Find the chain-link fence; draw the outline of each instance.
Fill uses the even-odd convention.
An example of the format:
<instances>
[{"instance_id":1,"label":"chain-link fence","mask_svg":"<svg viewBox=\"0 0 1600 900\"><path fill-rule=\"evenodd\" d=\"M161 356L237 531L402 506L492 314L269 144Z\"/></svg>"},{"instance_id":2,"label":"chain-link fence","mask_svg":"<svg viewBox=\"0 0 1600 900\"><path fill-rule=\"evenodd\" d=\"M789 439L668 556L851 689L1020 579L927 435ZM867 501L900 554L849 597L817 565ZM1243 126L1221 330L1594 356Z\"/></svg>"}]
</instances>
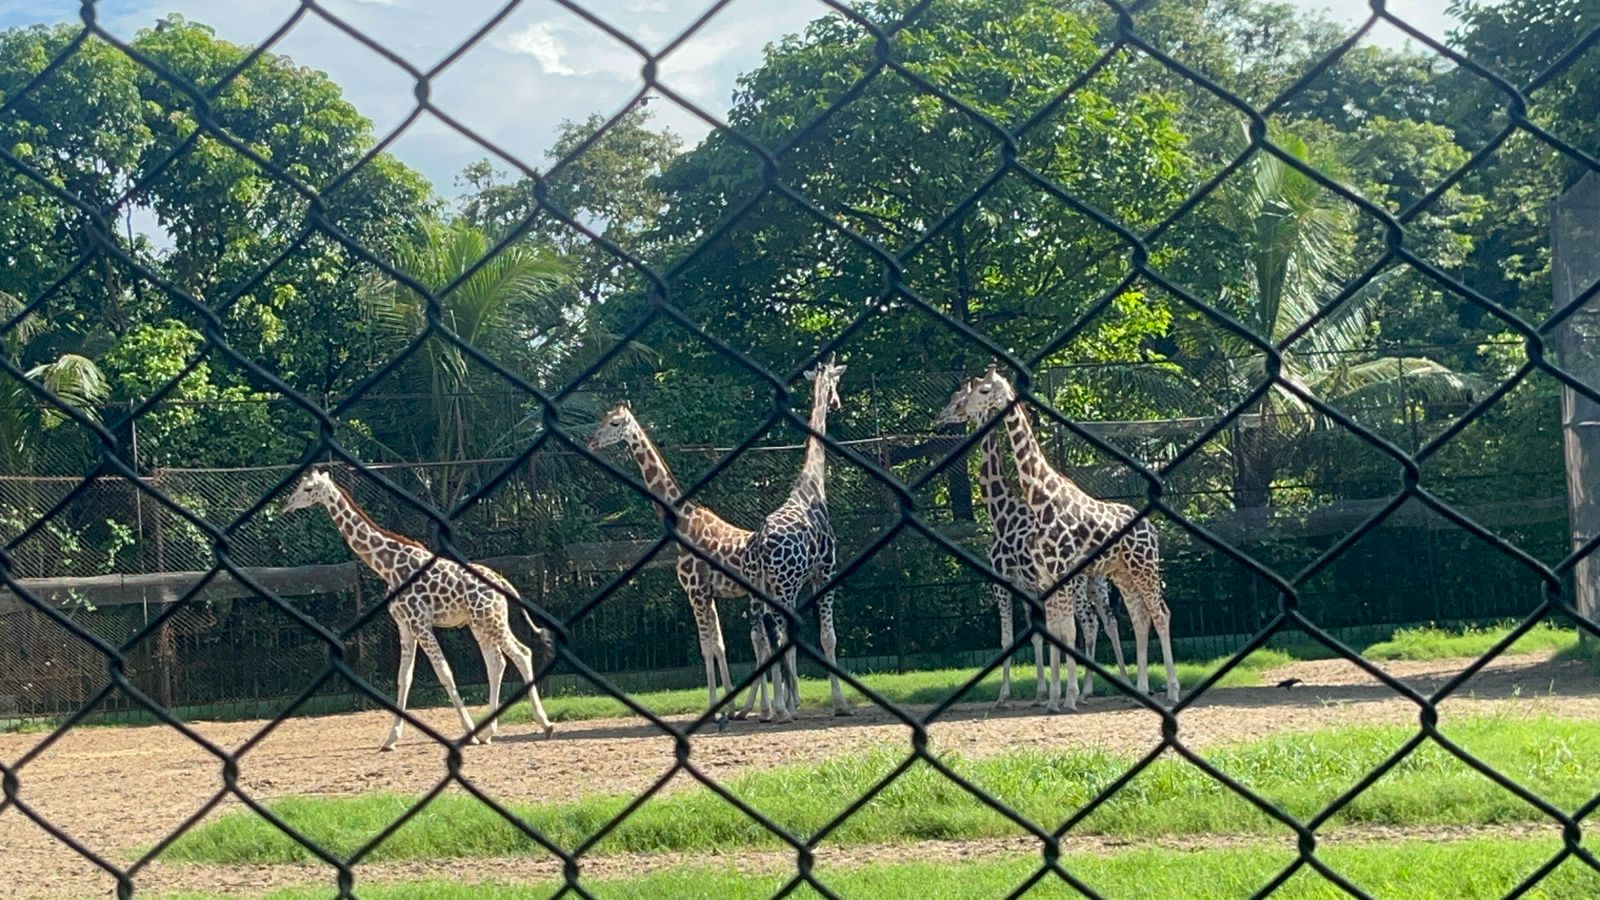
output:
<instances>
[{"instance_id":1,"label":"chain-link fence","mask_svg":"<svg viewBox=\"0 0 1600 900\"><path fill-rule=\"evenodd\" d=\"M103 640L124 641L202 579L212 560L208 537L122 480L106 480L60 510L49 527L12 547L12 572L36 595ZM561 477L584 485L577 493L595 500L616 493L608 479L582 467L577 453L554 451L534 456L457 529L466 552L516 576L532 600L558 616L583 604L599 580L625 566L659 527L625 496L614 503L627 513L588 535L598 502L529 516L529 500ZM165 706L192 716L248 716L294 695L322 645L298 628L280 628L273 606L238 586L202 593L157 635L127 673ZM1317 619L1336 634L1355 637L1400 625L1498 621L1519 615L1528 599L1440 523L1414 514L1397 517L1383 542L1344 556L1329 583L1301 592ZM897 550L865 565L843 586L841 631L848 666L856 673L979 664L993 653L988 584L974 573L948 570L938 552ZM1340 461L1349 439L1320 429L1299 439L1294 468L1279 477L1282 491L1309 490L1317 471L1313 499L1263 512L1233 509L1225 453L1167 479L1165 495L1195 521L1278 563L1313 552L1379 508L1386 485ZM698 661L693 620L666 565L656 565L571 628L572 650L601 672L647 674L655 687L693 685ZM384 587L331 533L300 519L262 516L237 530L231 558L253 577L321 622L342 622L359 615ZM52 619L12 599L0 611L0 715L18 718L69 715L104 679L104 665ZM1179 646L1185 656L1208 659L1228 653L1264 620L1272 604L1265 585L1244 582L1226 558L1179 533L1165 544L1164 559ZM1555 458L1540 468L1436 479L1436 490L1465 500L1459 507L1541 557L1556 555L1566 538L1566 517ZM943 455L956 438L931 433L897 434L880 429L895 404L935 408L961 374L929 373L913 379L873 376L850 396L863 412L840 442L891 470L907 470ZM145 483L212 521L230 521L294 471L287 466L244 469L154 469ZM707 487L706 501L733 522L758 523L801 465L800 445L752 447L735 474ZM893 497L872 480L836 472L830 492L833 526L846 547L861 544L892 521ZM1133 457L1155 463L1170 457L1207 420L1080 421L1079 425ZM1046 428L1045 444L1068 476L1096 498L1136 501L1140 486L1125 468L1096 462L1067 429ZM16 533L78 485L74 477L0 476L0 502ZM367 513L402 534L427 533L428 519L341 465L338 478ZM1368 404L1352 412L1369 421L1390 423L1414 443L1441 430L1458 404ZM948 535L978 553L994 534L984 510L942 503L925 509ZM383 622L363 631L351 665L378 682L398 664L399 646ZM426 491L438 470L494 471L510 459L427 464L383 463L371 467L409 490ZM442 635L446 655L477 696L475 647L463 632ZM663 453L686 475L712 465L726 450L663 446ZM1080 366L1037 373L1048 396L1085 377ZM340 683L320 702L354 709L363 695ZM141 718L139 704L121 697L101 711ZM735 643L730 660L744 669L752 662L749 648ZM1242 590L1219 601L1208 586L1241 583ZM557 673L546 691L585 687ZM377 397L380 404L416 402L418 397Z\"/></svg>"},{"instance_id":2,"label":"chain-link fence","mask_svg":"<svg viewBox=\"0 0 1600 900\"><path fill-rule=\"evenodd\" d=\"M34 319L78 316L86 295L156 298L202 337L127 408L91 416L63 372L5 352L7 450L43 426L76 434L82 459L68 475L7 477L0 697L16 714L73 711L0 764L0 817L23 817L127 897L163 865L162 854L226 805L263 819L348 897L375 851L451 789L492 810L515 852L553 857L557 894L593 895L595 847L686 780L735 811L761 842L794 853L775 890L837 896L817 854L903 780L932 772L1015 828L1031 855L1012 895L1047 885L1097 896L1069 845L1083 822L1121 802L1159 759L1179 759L1294 838L1290 859L1247 888L1261 896L1311 874L1356 897L1371 891L1327 858L1329 824L1431 747L1534 810L1558 837L1505 891L1526 895L1559 869L1600 872L1584 830L1600 796L1560 805L1485 761L1440 728L1440 706L1543 621L1597 630L1574 609L1571 572L1600 536L1568 541L1557 467L1435 481L1424 470L1459 449L1461 436L1534 381L1600 402L1598 391L1549 358L1545 346L1597 289L1580 284L1554 315L1534 320L1419 250L1460 187L1512 140L1535 146L1583 174L1597 159L1528 112L1600 39L1594 26L1517 82L1383 10L1262 97L1247 97L1144 31L1163 4L1084 6L1072 49L1088 63L1068 72L991 72L959 88L925 51L929 22L949 8L974 18L1038 13L1029 3L831 3L813 35L835 63L834 87L771 130L697 106L660 75L661 62L729 5L712 6L657 52L582 3L558 4L638 57L639 93L540 172L495 146L430 98L440 73L488 40L513 2L429 70L418 69L327 5L306 0L255 49L180 72L193 53L124 41L84 2L80 26L6 86L0 123L28 130L0 147L8 192L20 210L51 209L71 254L56 270L9 249L25 284L0 333L17 342ZM487 560L519 586L518 604L552 644L538 671L617 699L672 756L638 794L595 815L578 837L483 788L460 737L387 692L387 673L415 657L383 615L469 560ZM1174 635L1228 655L1169 705L1137 689L1057 632L1043 636L1148 723L1143 751L1071 805L1029 815L945 755L935 733L960 718L959 702L1040 632L1076 576L1107 563L1142 522L1158 524ZM359 195L395 134L324 170L241 137L237 90L284 35L308 22L334 29L408 73L417 108L515 168L531 186L530 204L448 278L406 267L395 241L366 227L388 196ZM758 725L728 722L738 696L781 668L783 655L739 648L733 689L694 714L668 717L632 699L617 672L684 670L703 664L669 559L715 572L726 593L755 592L808 672L835 675L899 731L892 770L803 828L727 786L715 770L716 745ZM1315 644L1415 707L1417 728L1326 802L1298 815L1192 746L1184 725L1226 691L1219 683L1260 648L1290 640ZM1374 200L1277 124L1339 81L1367 32L1397 27L1475 83L1503 122L1400 197ZM1046 456L1090 494L1132 508L1030 590L1011 585L985 561L967 464L989 431L1016 454L1020 439L994 416L963 435L924 427L965 378L994 362L1040 425ZM442 765L359 842L337 846L263 799L248 771L256 752L335 691L353 692L444 750ZM1263 200L1272 179L1347 205L1367 256L1289 321L1189 287L1174 243L1233 178L1256 184L1250 219L1278 222L1299 209L1290 189ZM49 796L70 786L33 775L107 709L153 717L221 780L199 807L132 848L61 824ZM671 210L689 224L648 249L622 242L606 217L575 213L561 180L642 102L671 103L706 122L717 157L689 176L711 194ZM1487 383L1369 403L1373 350L1351 365L1308 365L1326 332L1361 335L1380 325L1347 311L1395 280L1496 324L1513 342L1474 352L1515 357ZM507 363L450 303L542 227L605 263L587 295L606 315L567 366ZM817 603L778 604L762 590L777 573L705 536L695 503L751 527L782 503L810 438L827 450L827 502L839 557L814 590L838 590L842 661L811 638ZM294 465L221 472L141 465L137 427L179 403L202 366L228 370L309 441ZM1211 333L1214 353L1146 334L1140 351L1200 360L1215 377L1190 416L1095 422L1086 372L1055 367L1084 343L1140 342L1096 325L1143 304L1164 310L1173 334ZM314 281L380 281L415 304L415 333L383 345L367 321L348 324L381 360L336 392L285 375L294 347L264 352L262 333L296 327L295 286ZM1111 84L1140 76L1162 81L1245 123L1246 143L1164 201L1149 172L1071 184L1058 160L1171 135L1133 133L1161 107ZM41 153L72 64L97 53L144 78L144 96L91 99L157 106L167 124L126 184L94 193L96 164ZM410 366L443 383L469 370L526 414L503 434L504 456L406 465L376 437L387 418L424 417L383 393ZM904 97L915 124L958 121L960 132L877 148L887 158L948 140L972 155L867 198L832 196L868 158L833 159L836 127L865 135L848 111ZM1423 689L1364 658L1338 636L1386 622L1509 617L1516 627L1468 666ZM377 525L426 542L431 559L377 587L310 515L279 516L276 503L321 464ZM185 221L153 193L207 153L229 159L237 195L256 203L234 234ZM1001 252L984 268L966 266L970 219L1014 246L1063 243L1047 268L1096 287L1089 302L1042 309ZM671 458L684 494L666 497L645 468L587 444L623 384ZM652 406L648 376L621 380L613 370L667 332L679 343L675 366L718 368L746 397L721 408L681 379ZM906 372L843 385L846 409L820 434L809 424L804 374L824 358L903 352ZM917 657L979 666L937 697L910 702L860 677ZM757 341L747 316L705 302L728 282L761 292L795 333ZM272 698L262 722L222 739L181 708L243 697ZM774 269L773 211L806 221L824 258ZM1008 648L994 650L987 586L1002 585L1033 612ZM116 227L132 207L153 208L179 242L165 259ZM435 448L470 446L472 406L437 392ZM228 255L269 207L285 226L256 261ZM1016 207L1022 193L1073 219L1086 241ZM1070 148L1073 121L1111 121L1106 146ZM828 284L829 319L793 300L798 284ZM122 599L101 605L36 581L54 576ZM694 422L743 414L708 445L691 446ZM1432 360L1397 356L1397 372L1454 377ZM342 271L305 263L311 245L337 249ZM128 572L192 574L183 579L91 583ZM514 350L555 353L557 338L522 335ZM705 261L732 256L737 276L714 283ZM473 734L533 693L522 682ZM226 249L204 266L183 254L209 240ZM462 668L474 649L458 630L447 652ZM351 540L366 565L397 567L384 554ZM885 322L917 321L915 348ZM138 805L109 783L99 804ZM975 306L969 276L1000 296ZM1000 340L994 329L1016 316L1030 324ZM287 130L296 109L259 113ZM1074 106L1093 87L1108 109ZM330 344L325 372L350 363ZM1284 280L1305 277L1307 262L1283 266ZM1202 232L1194 256L1221 252ZM378 545L405 558L411 542Z\"/></svg>"}]
</instances>

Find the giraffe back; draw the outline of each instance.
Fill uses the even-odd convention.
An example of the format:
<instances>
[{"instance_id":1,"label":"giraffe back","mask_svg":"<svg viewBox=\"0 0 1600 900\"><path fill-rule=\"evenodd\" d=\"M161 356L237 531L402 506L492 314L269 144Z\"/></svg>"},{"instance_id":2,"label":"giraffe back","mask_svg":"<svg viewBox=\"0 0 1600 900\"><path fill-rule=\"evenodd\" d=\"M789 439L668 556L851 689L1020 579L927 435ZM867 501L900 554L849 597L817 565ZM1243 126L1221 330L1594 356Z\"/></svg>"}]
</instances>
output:
<instances>
[{"instance_id":1,"label":"giraffe back","mask_svg":"<svg viewBox=\"0 0 1600 900\"><path fill-rule=\"evenodd\" d=\"M1079 497L1071 501L1058 500L1041 507L1033 538L1046 569L1042 574L1055 580L1066 574L1088 554L1098 549L1138 515L1129 505ZM1160 583L1160 545L1158 528L1147 518L1140 520L1085 567L1082 574L1132 578L1135 583Z\"/></svg>"}]
</instances>

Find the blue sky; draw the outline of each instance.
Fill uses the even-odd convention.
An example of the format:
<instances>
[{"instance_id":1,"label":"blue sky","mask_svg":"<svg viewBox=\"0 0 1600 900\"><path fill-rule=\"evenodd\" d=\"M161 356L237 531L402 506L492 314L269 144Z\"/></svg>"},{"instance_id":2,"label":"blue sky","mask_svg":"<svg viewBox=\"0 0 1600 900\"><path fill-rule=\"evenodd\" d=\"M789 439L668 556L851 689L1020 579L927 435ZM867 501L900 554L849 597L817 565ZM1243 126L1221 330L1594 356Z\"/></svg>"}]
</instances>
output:
<instances>
[{"instance_id":1,"label":"blue sky","mask_svg":"<svg viewBox=\"0 0 1600 900\"><path fill-rule=\"evenodd\" d=\"M480 42L436 77L432 94L435 103L528 165L538 167L560 121L617 111L641 85L639 56L552 0L524 0ZM737 74L758 64L763 46L830 10L815 0L733 0L662 62L660 80L716 116L726 110ZM422 70L433 67L506 5L506 0L321 0L322 6ZM391 132L414 107L412 79L407 73L316 16L308 15L274 48L302 64L328 72L383 135ZM98 17L110 32L126 37L170 11L207 23L226 39L254 45L282 24L300 7L298 0L100 0ZM405 130L392 152L427 175L445 195L454 193L454 177L466 163L492 155L436 118L424 117ZM584 7L653 51L663 47L709 6L711 0L583 0ZM0 0L0 26L77 20L79 0ZM1428 33L1441 38L1451 22L1444 12L1446 0L1390 0L1388 8ZM693 140L707 128L692 114L667 102L652 104L658 120ZM1304 8L1330 10L1338 21L1359 22L1369 11L1365 0L1291 0ZM1404 35L1387 27L1373 39L1388 45L1402 44Z\"/></svg>"}]
</instances>

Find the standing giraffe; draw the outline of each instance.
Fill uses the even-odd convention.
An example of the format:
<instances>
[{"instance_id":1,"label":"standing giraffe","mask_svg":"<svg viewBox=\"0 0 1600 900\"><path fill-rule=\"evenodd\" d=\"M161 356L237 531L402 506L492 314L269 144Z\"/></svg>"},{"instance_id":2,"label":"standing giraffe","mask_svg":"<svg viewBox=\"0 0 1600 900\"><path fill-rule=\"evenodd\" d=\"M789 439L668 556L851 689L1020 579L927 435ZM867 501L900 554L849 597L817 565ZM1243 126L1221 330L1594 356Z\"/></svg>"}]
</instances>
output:
<instances>
[{"instance_id":1,"label":"standing giraffe","mask_svg":"<svg viewBox=\"0 0 1600 900\"><path fill-rule=\"evenodd\" d=\"M981 440L980 490L993 532L988 550L991 568L1019 590L1036 592L1041 586L1035 577L1031 553L1032 515L1018 490L1006 479L997 429L990 429ZM1087 590L1088 602L1074 609L1074 617L1084 636L1085 655L1092 659L1095 655L1098 631L1104 625L1123 679L1127 676L1116 619L1109 610L1107 577L1099 575L1090 577ZM1013 593L1002 584L991 584L991 592L1000 616L1002 653L1011 647L1014 639L1012 607ZM976 378L965 381L933 422L935 426L964 423L964 409ZM1037 629L1032 634L1036 679L1034 705L1044 704L1047 692L1044 670L1043 637ZM1009 706L1011 658L1008 652L1002 668L1002 680L995 708L1003 709ZM1083 697L1092 694L1092 671L1085 670ZM1025 604L1025 614L1030 621L1035 620L1033 604Z\"/></svg>"},{"instance_id":2,"label":"standing giraffe","mask_svg":"<svg viewBox=\"0 0 1600 900\"><path fill-rule=\"evenodd\" d=\"M516 639L509 627L508 600L520 600L516 590L499 574L480 564L465 565L441 557L417 541L380 528L324 470L310 470L282 506L284 514L317 504L323 506L351 550L384 581L390 590L388 611L398 627L401 656L397 680L397 707L405 711L412 680L417 646L421 646L469 734L475 729L457 690L453 674L434 633L434 628L469 627L483 654L488 677L490 714L497 713L506 657L510 657L529 686L529 696L535 717L548 738L554 727L546 715L536 685L532 655L529 648ZM380 750L391 751L402 734L404 718L398 713ZM547 653L554 653L549 636L522 612ZM491 718L486 744L498 733L498 721ZM470 742L481 742L475 734Z\"/></svg>"},{"instance_id":3,"label":"standing giraffe","mask_svg":"<svg viewBox=\"0 0 1600 900\"><path fill-rule=\"evenodd\" d=\"M1039 580L1053 586L1138 515L1130 506L1093 499L1050 466L1036 440L1033 429L1009 382L993 368L970 385L963 418L978 426L1002 411L1017 466L1024 499L1034 516L1033 556ZM1163 599L1158 531L1148 519L1140 519L1084 568L1080 575L1106 575L1120 588L1134 626L1138 691L1148 694L1147 649L1149 627L1154 623L1162 648L1167 677L1167 699L1175 705L1180 694L1170 647L1170 613ZM1075 577L1045 599L1047 631L1069 647L1075 639L1076 625L1071 609L1083 604L1084 580ZM1052 642L1049 711L1061 711L1060 647ZM1077 695L1076 663L1069 654L1065 707L1075 710ZM1068 594L1074 607L1064 606Z\"/></svg>"},{"instance_id":4,"label":"standing giraffe","mask_svg":"<svg viewBox=\"0 0 1600 900\"><path fill-rule=\"evenodd\" d=\"M751 569L760 577L758 583L771 600L794 612L801 588L808 583L812 586L812 601L818 606L821 645L830 666L832 704L835 716L851 715L837 672L837 644L833 616L833 590L820 590L834 575L836 560L836 538L829 519L826 496L826 452L821 436L825 434L828 410L841 408L837 383L847 367L836 363L832 355L804 374L813 385L813 400L803 466L786 501L768 516L752 538L750 546ZM795 689L797 652L791 645L775 672L787 686L786 707L780 704L779 721L791 721L798 708L798 693ZM751 610L752 635L760 630L766 602L753 598ZM786 624L777 616L779 641ZM745 709L749 709L753 697L747 697Z\"/></svg>"},{"instance_id":5,"label":"standing giraffe","mask_svg":"<svg viewBox=\"0 0 1600 900\"><path fill-rule=\"evenodd\" d=\"M690 602L706 672L710 709L718 703L717 682L720 673L724 696L732 696L733 690L716 601L744 596L749 593L723 569L738 573L748 581L745 553L753 532L730 524L708 508L694 501L683 501L683 492L660 452L625 402L606 414L587 445L593 452L620 443L625 444L639 467L645 485L654 497L663 522L670 523L668 506L673 509L679 534L703 554L704 558L680 543L677 550L676 575ZM753 629L752 639L758 664L769 654L767 634ZM764 675L751 690L752 697L760 690L763 722L771 719ZM749 704L734 716L741 718L749 711Z\"/></svg>"}]
</instances>

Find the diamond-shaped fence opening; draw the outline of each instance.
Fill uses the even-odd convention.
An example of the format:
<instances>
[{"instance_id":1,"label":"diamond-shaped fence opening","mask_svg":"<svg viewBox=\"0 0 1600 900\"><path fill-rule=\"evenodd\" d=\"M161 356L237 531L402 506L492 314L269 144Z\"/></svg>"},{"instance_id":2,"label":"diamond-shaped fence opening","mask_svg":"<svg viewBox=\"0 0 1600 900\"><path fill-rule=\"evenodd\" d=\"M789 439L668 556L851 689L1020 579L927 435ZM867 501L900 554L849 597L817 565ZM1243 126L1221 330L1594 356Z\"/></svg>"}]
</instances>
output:
<instances>
[{"instance_id":1,"label":"diamond-shaped fence opening","mask_svg":"<svg viewBox=\"0 0 1600 900\"><path fill-rule=\"evenodd\" d=\"M130 35L92 0L62 24L0 31L0 730L0 846L23 848L12 882L47 897L307 883L356 897L370 884L444 891L478 858L551 894L722 890L855 895L909 882L926 894L1156 894L1330 889L1362 897L1409 876L1423 893L1560 893L1600 890L1593 841L1594 616L1596 332L1594 72L1600 25L1580 3L1466 5L1437 28L1382 7L1345 30L1262 6L929 0L787 11L722 108L710 84L764 23L738 0L695 11L610 3L508 4L443 22L400 22L385 4L301 3L240 44L176 15ZM473 154L451 201L400 157ZM519 104L579 109L539 157ZM361 65L387 88L370 114L341 95ZM709 866L727 853L750 855L734 875ZM329 76L295 55L333 52Z\"/></svg>"}]
</instances>

